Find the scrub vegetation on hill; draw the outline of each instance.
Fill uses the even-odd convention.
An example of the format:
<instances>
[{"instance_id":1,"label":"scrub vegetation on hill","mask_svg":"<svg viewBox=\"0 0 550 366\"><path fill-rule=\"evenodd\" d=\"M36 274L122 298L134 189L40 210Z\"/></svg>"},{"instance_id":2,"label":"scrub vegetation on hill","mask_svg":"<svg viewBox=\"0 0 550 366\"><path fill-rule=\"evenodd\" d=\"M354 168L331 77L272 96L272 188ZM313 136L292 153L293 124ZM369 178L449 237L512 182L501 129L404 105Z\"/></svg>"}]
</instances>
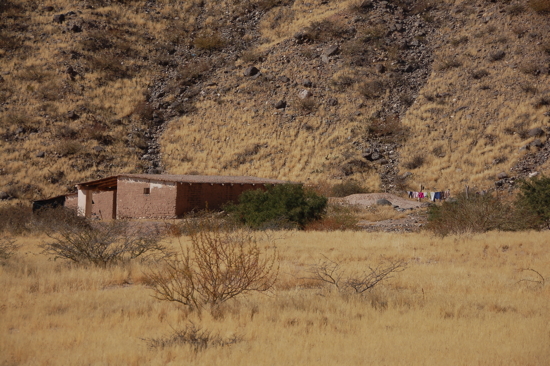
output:
<instances>
[{"instance_id":1,"label":"scrub vegetation on hill","mask_svg":"<svg viewBox=\"0 0 550 366\"><path fill-rule=\"evenodd\" d=\"M547 169L549 150L546 137L550 104L547 0L522 1L449 0L439 1L312 0L136 1L117 2L104 0L40 2L23 0L2 2L0 9L0 187L5 198L36 199L69 192L77 182L119 173L149 173L253 175L314 183L353 179L370 191L414 189L420 184L433 189L492 188L500 172L509 175L498 187L513 187L514 179Z\"/></svg>"}]
</instances>

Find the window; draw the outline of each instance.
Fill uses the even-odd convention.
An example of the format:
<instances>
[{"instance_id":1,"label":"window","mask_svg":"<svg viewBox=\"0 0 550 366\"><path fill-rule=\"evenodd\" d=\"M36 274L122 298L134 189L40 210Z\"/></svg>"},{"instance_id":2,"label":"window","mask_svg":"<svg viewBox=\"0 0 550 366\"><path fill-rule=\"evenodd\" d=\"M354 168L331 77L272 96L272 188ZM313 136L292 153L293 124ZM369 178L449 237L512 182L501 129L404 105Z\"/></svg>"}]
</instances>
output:
<instances>
[{"instance_id":1,"label":"window","mask_svg":"<svg viewBox=\"0 0 550 366\"><path fill-rule=\"evenodd\" d=\"M144 188L144 192L143 193L147 195L150 194L150 188Z\"/></svg>"}]
</instances>

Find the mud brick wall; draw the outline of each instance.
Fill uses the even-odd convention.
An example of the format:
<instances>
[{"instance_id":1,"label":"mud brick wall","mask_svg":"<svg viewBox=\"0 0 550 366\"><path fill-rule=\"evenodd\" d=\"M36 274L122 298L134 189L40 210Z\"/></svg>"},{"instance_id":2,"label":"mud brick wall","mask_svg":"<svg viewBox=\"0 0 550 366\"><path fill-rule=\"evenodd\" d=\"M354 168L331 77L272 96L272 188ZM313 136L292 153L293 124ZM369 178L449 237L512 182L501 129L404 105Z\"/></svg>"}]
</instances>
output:
<instances>
[{"instance_id":1,"label":"mud brick wall","mask_svg":"<svg viewBox=\"0 0 550 366\"><path fill-rule=\"evenodd\" d=\"M94 191L92 195L92 218L99 218L103 220L111 220L116 218L116 191Z\"/></svg>"},{"instance_id":2,"label":"mud brick wall","mask_svg":"<svg viewBox=\"0 0 550 366\"><path fill-rule=\"evenodd\" d=\"M171 218L176 217L176 208L177 184L172 182L160 182L145 180L140 180L129 178L119 178L117 185L117 219L132 218Z\"/></svg>"},{"instance_id":3,"label":"mud brick wall","mask_svg":"<svg viewBox=\"0 0 550 366\"><path fill-rule=\"evenodd\" d=\"M73 210L76 212L78 208L78 195L74 194L76 195L68 195L65 197L65 201L64 206L65 208Z\"/></svg>"},{"instance_id":4,"label":"mud brick wall","mask_svg":"<svg viewBox=\"0 0 550 366\"><path fill-rule=\"evenodd\" d=\"M230 201L237 202L240 194L245 191L253 189L266 189L263 184L245 184L195 183L191 184L187 183L178 183L177 188L177 198L176 211L178 216L181 216L188 212L195 210L210 209L215 210L220 209L222 205Z\"/></svg>"}]
</instances>

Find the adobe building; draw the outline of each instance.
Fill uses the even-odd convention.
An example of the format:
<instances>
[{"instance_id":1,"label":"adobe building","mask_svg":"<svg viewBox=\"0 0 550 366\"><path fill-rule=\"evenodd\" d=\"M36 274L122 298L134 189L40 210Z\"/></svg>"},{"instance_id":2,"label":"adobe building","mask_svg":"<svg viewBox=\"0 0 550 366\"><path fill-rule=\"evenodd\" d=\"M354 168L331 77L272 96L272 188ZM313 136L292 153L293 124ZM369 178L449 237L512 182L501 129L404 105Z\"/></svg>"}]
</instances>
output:
<instances>
[{"instance_id":1,"label":"adobe building","mask_svg":"<svg viewBox=\"0 0 550 366\"><path fill-rule=\"evenodd\" d=\"M79 215L87 217L95 217L105 220L113 219L158 218L178 218L193 210L212 209L220 209L222 205L230 201L237 202L239 196L243 191L258 189L266 189L265 185L282 184L287 183L280 180L241 176L211 176L189 175L135 174L123 174L102 179L77 184L78 193L77 204Z\"/></svg>"}]
</instances>

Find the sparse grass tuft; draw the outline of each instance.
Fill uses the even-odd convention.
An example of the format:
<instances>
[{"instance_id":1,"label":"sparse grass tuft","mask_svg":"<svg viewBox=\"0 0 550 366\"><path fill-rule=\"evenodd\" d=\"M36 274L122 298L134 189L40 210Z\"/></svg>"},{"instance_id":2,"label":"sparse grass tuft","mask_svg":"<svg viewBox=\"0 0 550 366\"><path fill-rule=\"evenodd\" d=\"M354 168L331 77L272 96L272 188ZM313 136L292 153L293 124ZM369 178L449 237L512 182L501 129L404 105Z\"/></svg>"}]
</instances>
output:
<instances>
[{"instance_id":1,"label":"sparse grass tuft","mask_svg":"<svg viewBox=\"0 0 550 366\"><path fill-rule=\"evenodd\" d=\"M222 49L226 43L221 34L217 33L208 33L208 32L200 35L194 39L193 44L195 47L202 50L213 51Z\"/></svg>"},{"instance_id":2,"label":"sparse grass tuft","mask_svg":"<svg viewBox=\"0 0 550 366\"><path fill-rule=\"evenodd\" d=\"M415 155L412 159L405 163L404 166L405 168L410 169L417 169L421 167L425 162L426 159L425 159L424 155Z\"/></svg>"},{"instance_id":3,"label":"sparse grass tuft","mask_svg":"<svg viewBox=\"0 0 550 366\"><path fill-rule=\"evenodd\" d=\"M386 89L385 82L381 79L372 79L374 80L369 80L358 85L358 89L359 93L367 99L376 99L381 97L385 93Z\"/></svg>"},{"instance_id":4,"label":"sparse grass tuft","mask_svg":"<svg viewBox=\"0 0 550 366\"><path fill-rule=\"evenodd\" d=\"M441 60L436 63L434 67L435 69L439 71L443 71L448 70L454 68L458 68L462 66L462 62L459 60L455 58L450 58L452 59Z\"/></svg>"},{"instance_id":5,"label":"sparse grass tuft","mask_svg":"<svg viewBox=\"0 0 550 366\"><path fill-rule=\"evenodd\" d=\"M487 70L483 69L478 69L480 70L475 70L471 72L472 79L479 80L489 75L489 73Z\"/></svg>"}]
</instances>

